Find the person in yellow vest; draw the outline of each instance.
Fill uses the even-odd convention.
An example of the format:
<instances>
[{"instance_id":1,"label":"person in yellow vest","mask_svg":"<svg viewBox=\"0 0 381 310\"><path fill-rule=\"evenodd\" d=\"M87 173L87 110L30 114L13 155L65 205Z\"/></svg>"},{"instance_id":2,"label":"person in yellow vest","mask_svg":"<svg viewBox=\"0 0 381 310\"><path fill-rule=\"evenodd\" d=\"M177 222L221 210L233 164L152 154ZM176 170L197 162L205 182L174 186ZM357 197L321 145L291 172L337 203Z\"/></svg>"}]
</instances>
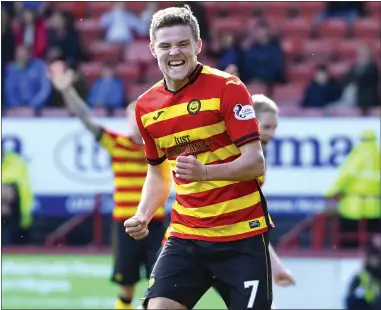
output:
<instances>
[{"instance_id":1,"label":"person in yellow vest","mask_svg":"<svg viewBox=\"0 0 381 310\"><path fill-rule=\"evenodd\" d=\"M2 237L2 245L21 244L25 244L28 240L29 230L32 223L32 214L33 196L29 181L28 167L25 161L15 152L7 152L2 154L1 158L2 162Z\"/></svg>"},{"instance_id":2,"label":"person in yellow vest","mask_svg":"<svg viewBox=\"0 0 381 310\"><path fill-rule=\"evenodd\" d=\"M349 291L346 300L346 310L373 310L380 309L379 307L381 287L381 250L371 243L366 250L366 255L364 267L360 273L354 276L350 284Z\"/></svg>"},{"instance_id":3,"label":"person in yellow vest","mask_svg":"<svg viewBox=\"0 0 381 310\"><path fill-rule=\"evenodd\" d=\"M338 205L337 210L340 220L340 230L343 232L354 232L358 231L358 224L360 219L366 219L368 231L374 233L381 232L381 209L380 205L381 201L381 183L380 179L381 173L381 164L380 160L381 156L380 148L377 142L375 133L371 130L365 130L361 135L361 140L351 151L339 169L338 175L332 187L326 193L326 198L334 198ZM356 242L344 242L340 245L346 247L358 246Z\"/></svg>"}]
</instances>

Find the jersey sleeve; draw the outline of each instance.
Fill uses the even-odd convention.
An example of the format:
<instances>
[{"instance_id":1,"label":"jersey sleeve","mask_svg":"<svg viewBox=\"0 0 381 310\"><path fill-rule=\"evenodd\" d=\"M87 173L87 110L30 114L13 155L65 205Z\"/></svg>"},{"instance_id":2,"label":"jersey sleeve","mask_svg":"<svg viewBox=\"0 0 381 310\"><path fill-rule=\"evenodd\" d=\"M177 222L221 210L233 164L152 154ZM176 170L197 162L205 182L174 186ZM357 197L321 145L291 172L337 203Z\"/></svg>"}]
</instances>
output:
<instances>
[{"instance_id":1,"label":"jersey sleeve","mask_svg":"<svg viewBox=\"0 0 381 310\"><path fill-rule=\"evenodd\" d=\"M260 139L257 120L255 114L252 99L245 85L237 77L233 77L226 80L226 84L221 96L221 111L223 115L227 130L233 142L239 147L249 142Z\"/></svg>"},{"instance_id":2,"label":"jersey sleeve","mask_svg":"<svg viewBox=\"0 0 381 310\"><path fill-rule=\"evenodd\" d=\"M151 165L158 165L162 163L166 158L166 156L164 152L157 146L155 141L154 139L147 130L142 122L142 116L144 115L141 110L139 106L139 102L138 100L135 109L136 121L138 125L139 130L142 136L145 148L145 153L147 162Z\"/></svg>"},{"instance_id":3,"label":"jersey sleeve","mask_svg":"<svg viewBox=\"0 0 381 310\"><path fill-rule=\"evenodd\" d=\"M99 144L109 152L107 153L113 154L116 147L117 140L118 136L117 134L111 131L104 128L102 128L101 131L100 135L97 138Z\"/></svg>"}]
</instances>

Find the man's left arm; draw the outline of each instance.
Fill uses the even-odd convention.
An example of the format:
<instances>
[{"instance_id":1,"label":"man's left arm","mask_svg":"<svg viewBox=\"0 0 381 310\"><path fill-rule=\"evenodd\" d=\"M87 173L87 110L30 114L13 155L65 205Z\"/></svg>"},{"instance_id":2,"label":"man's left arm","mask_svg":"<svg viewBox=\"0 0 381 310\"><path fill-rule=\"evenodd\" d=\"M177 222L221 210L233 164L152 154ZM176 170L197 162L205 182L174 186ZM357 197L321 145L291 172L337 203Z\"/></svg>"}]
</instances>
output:
<instances>
[{"instance_id":1,"label":"man's left arm","mask_svg":"<svg viewBox=\"0 0 381 310\"><path fill-rule=\"evenodd\" d=\"M258 125L255 115L252 99L244 84L236 77L232 77L227 80L225 88L221 97L221 110L226 126L228 132L233 142L240 150L241 156L232 162L212 165L203 165L192 156L180 156L177 159L176 172L176 177L187 180L200 181L210 180L227 181L244 181L253 180L264 174L264 157L260 141Z\"/></svg>"}]
</instances>

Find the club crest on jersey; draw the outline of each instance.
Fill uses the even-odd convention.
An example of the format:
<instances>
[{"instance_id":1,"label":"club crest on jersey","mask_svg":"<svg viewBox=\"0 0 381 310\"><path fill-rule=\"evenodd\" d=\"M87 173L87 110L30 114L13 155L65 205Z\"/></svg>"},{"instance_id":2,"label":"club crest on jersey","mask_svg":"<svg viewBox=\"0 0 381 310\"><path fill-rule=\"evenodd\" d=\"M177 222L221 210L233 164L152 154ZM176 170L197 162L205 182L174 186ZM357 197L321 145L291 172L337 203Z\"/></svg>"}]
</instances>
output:
<instances>
[{"instance_id":1,"label":"club crest on jersey","mask_svg":"<svg viewBox=\"0 0 381 310\"><path fill-rule=\"evenodd\" d=\"M253 106L249 104L245 105L240 104L236 104L233 110L235 118L238 120L249 120L255 118L254 106L253 108Z\"/></svg>"},{"instance_id":2,"label":"club crest on jersey","mask_svg":"<svg viewBox=\"0 0 381 310\"><path fill-rule=\"evenodd\" d=\"M197 114L200 110L201 108L201 104L200 100L196 99L194 99L189 102L187 106L187 110L189 114L193 115Z\"/></svg>"}]
</instances>

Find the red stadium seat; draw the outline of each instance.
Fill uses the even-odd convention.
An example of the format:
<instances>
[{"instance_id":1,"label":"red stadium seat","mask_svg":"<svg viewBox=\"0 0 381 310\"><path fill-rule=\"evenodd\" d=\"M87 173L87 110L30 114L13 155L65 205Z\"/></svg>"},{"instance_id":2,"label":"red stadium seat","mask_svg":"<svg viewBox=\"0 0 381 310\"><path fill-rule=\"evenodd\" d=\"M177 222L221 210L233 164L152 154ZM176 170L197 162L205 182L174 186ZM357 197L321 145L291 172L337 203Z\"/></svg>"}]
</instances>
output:
<instances>
[{"instance_id":1,"label":"red stadium seat","mask_svg":"<svg viewBox=\"0 0 381 310\"><path fill-rule=\"evenodd\" d=\"M339 107L331 111L331 115L334 116L341 116L352 117L356 117L361 116L361 113L359 109L355 107Z\"/></svg>"},{"instance_id":2,"label":"red stadium seat","mask_svg":"<svg viewBox=\"0 0 381 310\"><path fill-rule=\"evenodd\" d=\"M120 58L121 50L121 46L103 41L99 41L91 44L88 49L90 53L93 57L95 59L98 61L112 61L117 62Z\"/></svg>"},{"instance_id":3,"label":"red stadium seat","mask_svg":"<svg viewBox=\"0 0 381 310\"><path fill-rule=\"evenodd\" d=\"M92 114L97 117L104 117L108 115L108 112L106 108L102 107L95 107L93 108L92 109Z\"/></svg>"},{"instance_id":4,"label":"red stadium seat","mask_svg":"<svg viewBox=\"0 0 381 310\"><path fill-rule=\"evenodd\" d=\"M330 41L324 40L308 40L303 43L303 57L306 61L315 63L324 63L330 60L333 56L334 47Z\"/></svg>"},{"instance_id":5,"label":"red stadium seat","mask_svg":"<svg viewBox=\"0 0 381 310\"><path fill-rule=\"evenodd\" d=\"M280 109L280 115L283 116L301 116L303 113L303 111L301 107L297 105L289 106L285 105L287 106L281 106Z\"/></svg>"},{"instance_id":6,"label":"red stadium seat","mask_svg":"<svg viewBox=\"0 0 381 310\"><path fill-rule=\"evenodd\" d=\"M348 61L353 62L356 58L357 53L357 49L360 43L359 41L352 40L350 41L343 41L337 42L336 47L336 52L339 59L343 61Z\"/></svg>"},{"instance_id":7,"label":"red stadium seat","mask_svg":"<svg viewBox=\"0 0 381 310\"><path fill-rule=\"evenodd\" d=\"M112 115L116 117L125 117L126 115L126 110L123 108L116 108L118 109L114 109L112 112Z\"/></svg>"},{"instance_id":8,"label":"red stadium seat","mask_svg":"<svg viewBox=\"0 0 381 310\"><path fill-rule=\"evenodd\" d=\"M145 74L145 81L155 83L162 79L163 77L163 75L158 67L158 65L153 63L153 64L148 66L146 71Z\"/></svg>"},{"instance_id":9,"label":"red stadium seat","mask_svg":"<svg viewBox=\"0 0 381 310\"><path fill-rule=\"evenodd\" d=\"M328 19L323 21L319 28L319 36L324 39L338 39L343 40L347 37L348 31L348 25L346 21L339 19Z\"/></svg>"},{"instance_id":10,"label":"red stadium seat","mask_svg":"<svg viewBox=\"0 0 381 310\"><path fill-rule=\"evenodd\" d=\"M91 17L93 17L97 18L101 16L104 13L110 10L114 4L113 2L97 2L91 1L93 2L86 2L87 7L87 11Z\"/></svg>"},{"instance_id":11,"label":"red stadium seat","mask_svg":"<svg viewBox=\"0 0 381 310\"><path fill-rule=\"evenodd\" d=\"M304 63L300 64L290 65L288 68L288 72L287 76L289 81L295 83L301 83L310 80L312 76L314 68L308 63Z\"/></svg>"},{"instance_id":12,"label":"red stadium seat","mask_svg":"<svg viewBox=\"0 0 381 310\"><path fill-rule=\"evenodd\" d=\"M297 18L288 21L280 26L281 26L281 33L283 37L283 38L287 38L304 39L310 36L311 30L311 23L309 20L301 18Z\"/></svg>"},{"instance_id":13,"label":"red stadium seat","mask_svg":"<svg viewBox=\"0 0 381 310\"><path fill-rule=\"evenodd\" d=\"M375 108L371 108L368 114L370 116L375 116L379 118L380 116L381 118L381 107L373 107Z\"/></svg>"},{"instance_id":14,"label":"red stadium seat","mask_svg":"<svg viewBox=\"0 0 381 310\"><path fill-rule=\"evenodd\" d=\"M369 19L364 19L355 21L354 26L354 34L356 38L361 39L371 39L379 41L380 39L380 30L381 24L380 20L373 19L367 18Z\"/></svg>"},{"instance_id":15,"label":"red stadium seat","mask_svg":"<svg viewBox=\"0 0 381 310\"><path fill-rule=\"evenodd\" d=\"M304 91L304 85L302 84L287 84L285 85L281 85L277 86L274 88L273 99L281 106L290 105L295 106L299 105L302 96Z\"/></svg>"},{"instance_id":16,"label":"red stadium seat","mask_svg":"<svg viewBox=\"0 0 381 310\"><path fill-rule=\"evenodd\" d=\"M302 52L302 45L300 40L296 39L283 39L282 42L282 49L284 52L286 56L286 63L292 63L300 59Z\"/></svg>"},{"instance_id":17,"label":"red stadium seat","mask_svg":"<svg viewBox=\"0 0 381 310\"><path fill-rule=\"evenodd\" d=\"M281 21L282 21L287 18L288 10L290 8L290 4L286 2L274 2L268 1L270 2L262 2L258 5L263 13L265 14L266 18L277 18Z\"/></svg>"},{"instance_id":18,"label":"red stadium seat","mask_svg":"<svg viewBox=\"0 0 381 310\"><path fill-rule=\"evenodd\" d=\"M133 81L133 82L137 81L140 72L138 67L136 66L131 65L127 64L119 63L116 68L117 73L120 78L124 80Z\"/></svg>"},{"instance_id":19,"label":"red stadium seat","mask_svg":"<svg viewBox=\"0 0 381 310\"><path fill-rule=\"evenodd\" d=\"M79 67L80 70L86 78L86 82L89 87L91 87L97 78L98 79L100 76L102 67L102 63L98 62L91 62L87 63L82 63Z\"/></svg>"},{"instance_id":20,"label":"red stadium seat","mask_svg":"<svg viewBox=\"0 0 381 310\"><path fill-rule=\"evenodd\" d=\"M250 94L254 95L255 94L259 94L268 95L269 91L267 86L264 84L258 83L256 82L252 82L246 85L248 90Z\"/></svg>"},{"instance_id":21,"label":"red stadium seat","mask_svg":"<svg viewBox=\"0 0 381 310\"><path fill-rule=\"evenodd\" d=\"M381 2L377 1L367 1L366 3L365 1L366 10L369 16L376 19L376 20L380 20L381 16Z\"/></svg>"},{"instance_id":22,"label":"red stadium seat","mask_svg":"<svg viewBox=\"0 0 381 310\"><path fill-rule=\"evenodd\" d=\"M219 18L211 21L210 26L213 31L218 35L226 31L232 32L236 35L238 35L242 33L244 29L242 25L242 21L238 19L232 18Z\"/></svg>"},{"instance_id":23,"label":"red stadium seat","mask_svg":"<svg viewBox=\"0 0 381 310\"><path fill-rule=\"evenodd\" d=\"M9 117L31 117L35 115L35 111L33 108L27 107L22 107L18 108L6 108L4 112L4 116Z\"/></svg>"},{"instance_id":24,"label":"red stadium seat","mask_svg":"<svg viewBox=\"0 0 381 310\"><path fill-rule=\"evenodd\" d=\"M310 2L290 2L290 4L293 8L299 12L300 16L307 19L311 21L320 13L325 9L325 2L319 1L320 2L312 1Z\"/></svg>"},{"instance_id":25,"label":"red stadium seat","mask_svg":"<svg viewBox=\"0 0 381 310\"><path fill-rule=\"evenodd\" d=\"M155 60L149 48L149 41L134 41L136 42L132 42L125 48L124 53L124 59L125 61L133 63L138 62L154 62Z\"/></svg>"},{"instance_id":26,"label":"red stadium seat","mask_svg":"<svg viewBox=\"0 0 381 310\"><path fill-rule=\"evenodd\" d=\"M350 68L351 64L350 62L337 62L339 63L331 64L330 63L329 70L331 74L334 78L340 78L348 72Z\"/></svg>"},{"instance_id":27,"label":"red stadium seat","mask_svg":"<svg viewBox=\"0 0 381 310\"><path fill-rule=\"evenodd\" d=\"M94 42L99 40L103 38L102 37L103 30L100 26L98 20L94 19L82 19L76 22L76 28L78 31L82 45L86 47L90 45Z\"/></svg>"},{"instance_id":28,"label":"red stadium seat","mask_svg":"<svg viewBox=\"0 0 381 310\"><path fill-rule=\"evenodd\" d=\"M153 86L153 83L135 84L137 83L128 83L128 80L125 84L125 88L126 87L129 100L130 101L136 100L137 98Z\"/></svg>"},{"instance_id":29,"label":"red stadium seat","mask_svg":"<svg viewBox=\"0 0 381 310\"><path fill-rule=\"evenodd\" d=\"M44 117L69 117L70 115L70 113L68 109L66 108L52 108L46 107L41 110L41 116Z\"/></svg>"},{"instance_id":30,"label":"red stadium seat","mask_svg":"<svg viewBox=\"0 0 381 310\"><path fill-rule=\"evenodd\" d=\"M59 1L51 1L50 3L54 8L56 10L67 11L71 13L77 18L83 18L86 14L85 15L86 10L86 7L84 2L75 2L69 1L71 2Z\"/></svg>"}]
</instances>

